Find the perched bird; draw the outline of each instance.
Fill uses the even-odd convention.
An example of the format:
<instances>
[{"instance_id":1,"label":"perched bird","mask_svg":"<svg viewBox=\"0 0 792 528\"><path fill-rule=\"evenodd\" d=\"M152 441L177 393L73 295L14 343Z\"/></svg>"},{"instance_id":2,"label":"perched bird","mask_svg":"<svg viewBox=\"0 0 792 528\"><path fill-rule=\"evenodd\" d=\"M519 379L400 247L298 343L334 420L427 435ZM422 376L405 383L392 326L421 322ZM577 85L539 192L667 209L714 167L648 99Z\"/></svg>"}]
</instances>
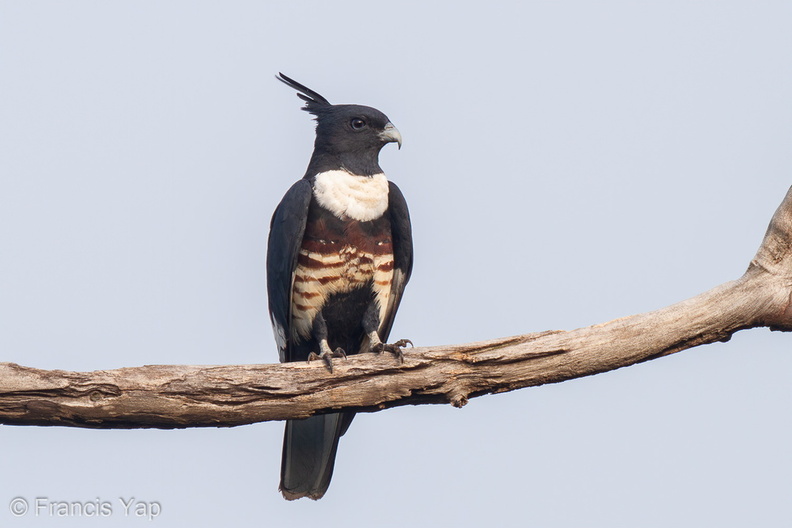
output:
<instances>
[{"instance_id":1,"label":"perched bird","mask_svg":"<svg viewBox=\"0 0 792 528\"><path fill-rule=\"evenodd\" d=\"M378 154L385 144L395 142L401 147L401 135L383 113L371 107L355 105L333 105L321 95L280 73L278 79L294 89L305 103L303 109L314 116L317 123L314 150L304 177L289 189L278 206L271 221L267 257L267 281L270 314L281 362L302 361L321 358L332 373L333 358L364 352L390 352L402 358L401 348L411 343L407 340L386 344L413 262L411 226L406 202L398 187L387 180L379 165ZM347 430L355 413L343 412L287 421L283 445L280 490L287 500L307 497L316 500L324 495L330 483L339 439Z\"/></svg>"}]
</instances>

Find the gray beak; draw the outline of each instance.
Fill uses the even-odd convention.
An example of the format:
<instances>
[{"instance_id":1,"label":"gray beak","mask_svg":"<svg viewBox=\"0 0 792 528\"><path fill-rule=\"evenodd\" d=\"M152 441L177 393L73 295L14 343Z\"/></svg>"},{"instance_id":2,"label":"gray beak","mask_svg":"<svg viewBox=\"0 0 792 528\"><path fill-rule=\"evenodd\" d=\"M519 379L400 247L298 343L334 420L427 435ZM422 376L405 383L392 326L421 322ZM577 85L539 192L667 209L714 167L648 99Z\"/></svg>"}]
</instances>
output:
<instances>
[{"instance_id":1,"label":"gray beak","mask_svg":"<svg viewBox=\"0 0 792 528\"><path fill-rule=\"evenodd\" d=\"M385 126L383 131L379 135L380 138L387 142L397 142L399 150L402 144L402 139L401 135L398 130L392 123L388 122Z\"/></svg>"}]
</instances>

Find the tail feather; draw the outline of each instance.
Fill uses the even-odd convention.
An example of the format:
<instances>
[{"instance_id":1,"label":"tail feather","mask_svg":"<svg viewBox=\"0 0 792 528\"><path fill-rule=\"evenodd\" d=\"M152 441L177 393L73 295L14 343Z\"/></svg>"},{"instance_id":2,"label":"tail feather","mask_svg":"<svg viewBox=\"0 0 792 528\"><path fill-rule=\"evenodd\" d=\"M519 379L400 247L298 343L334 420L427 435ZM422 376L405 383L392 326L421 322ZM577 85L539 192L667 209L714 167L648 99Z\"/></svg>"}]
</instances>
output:
<instances>
[{"instance_id":1,"label":"tail feather","mask_svg":"<svg viewBox=\"0 0 792 528\"><path fill-rule=\"evenodd\" d=\"M328 489L332 475L339 440L352 418L345 415L352 413L337 413L316 416L301 420L287 420L285 428L281 472L280 491L287 500L293 500L303 497L308 497L314 500L320 499Z\"/></svg>"}]
</instances>

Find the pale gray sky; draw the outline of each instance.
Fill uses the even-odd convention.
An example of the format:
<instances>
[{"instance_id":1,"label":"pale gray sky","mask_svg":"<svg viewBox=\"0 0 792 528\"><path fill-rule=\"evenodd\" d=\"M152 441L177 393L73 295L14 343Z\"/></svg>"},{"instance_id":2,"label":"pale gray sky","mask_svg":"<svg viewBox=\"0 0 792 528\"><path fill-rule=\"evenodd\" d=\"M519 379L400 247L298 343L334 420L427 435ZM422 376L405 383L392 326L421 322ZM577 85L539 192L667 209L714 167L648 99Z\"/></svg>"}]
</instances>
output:
<instances>
[{"instance_id":1,"label":"pale gray sky","mask_svg":"<svg viewBox=\"0 0 792 528\"><path fill-rule=\"evenodd\" d=\"M24 2L0 1L0 359L40 368L91 370L150 364L235 364L275 362L277 355L266 312L264 264L269 217L285 190L303 174L312 147L313 125L292 91L273 79L280 70L336 102L371 104L386 113L404 136L403 149L385 148L380 164L406 195L413 217L417 263L392 334L428 346L551 329L570 329L665 306L737 277L744 271L792 179L792 4L785 2L253 2ZM461 411L448 406L406 407L358 417L341 444L333 484L322 501L286 503L277 491L282 423L180 431L98 431L61 428L0 427L0 526L85 526L86 519L10 513L12 498L112 502L113 515L94 521L97 526L139 526L148 521L126 516L118 498L160 502L163 512L150 526L297 526L778 527L792 524L791 336L757 328L720 343L595 377L475 399Z\"/></svg>"}]
</instances>

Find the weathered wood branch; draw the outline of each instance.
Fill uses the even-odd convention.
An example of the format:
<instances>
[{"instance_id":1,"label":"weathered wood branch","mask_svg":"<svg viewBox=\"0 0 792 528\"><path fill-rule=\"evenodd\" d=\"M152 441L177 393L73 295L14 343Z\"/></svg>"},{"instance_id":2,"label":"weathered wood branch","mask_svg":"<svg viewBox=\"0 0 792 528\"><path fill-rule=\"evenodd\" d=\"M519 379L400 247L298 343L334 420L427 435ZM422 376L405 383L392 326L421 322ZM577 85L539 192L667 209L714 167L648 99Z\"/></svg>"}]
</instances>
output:
<instances>
[{"instance_id":1,"label":"weathered wood branch","mask_svg":"<svg viewBox=\"0 0 792 528\"><path fill-rule=\"evenodd\" d=\"M792 187L772 219L761 246L742 277L687 300L662 309L570 331L551 331L465 344L409 349L402 365L392 356L367 354L336 361L334 373L329 373L321 362L261 365L207 366L148 366L82 373L30 368L11 363L0 363L0 423L19 425L57 425L102 428L173 428L239 425L263 421L299 418L343 408L369 412L405 404L448 403L461 407L471 397L582 377L645 361L703 344L728 340L736 330L764 326L775 330L792 331Z\"/></svg>"}]
</instances>

